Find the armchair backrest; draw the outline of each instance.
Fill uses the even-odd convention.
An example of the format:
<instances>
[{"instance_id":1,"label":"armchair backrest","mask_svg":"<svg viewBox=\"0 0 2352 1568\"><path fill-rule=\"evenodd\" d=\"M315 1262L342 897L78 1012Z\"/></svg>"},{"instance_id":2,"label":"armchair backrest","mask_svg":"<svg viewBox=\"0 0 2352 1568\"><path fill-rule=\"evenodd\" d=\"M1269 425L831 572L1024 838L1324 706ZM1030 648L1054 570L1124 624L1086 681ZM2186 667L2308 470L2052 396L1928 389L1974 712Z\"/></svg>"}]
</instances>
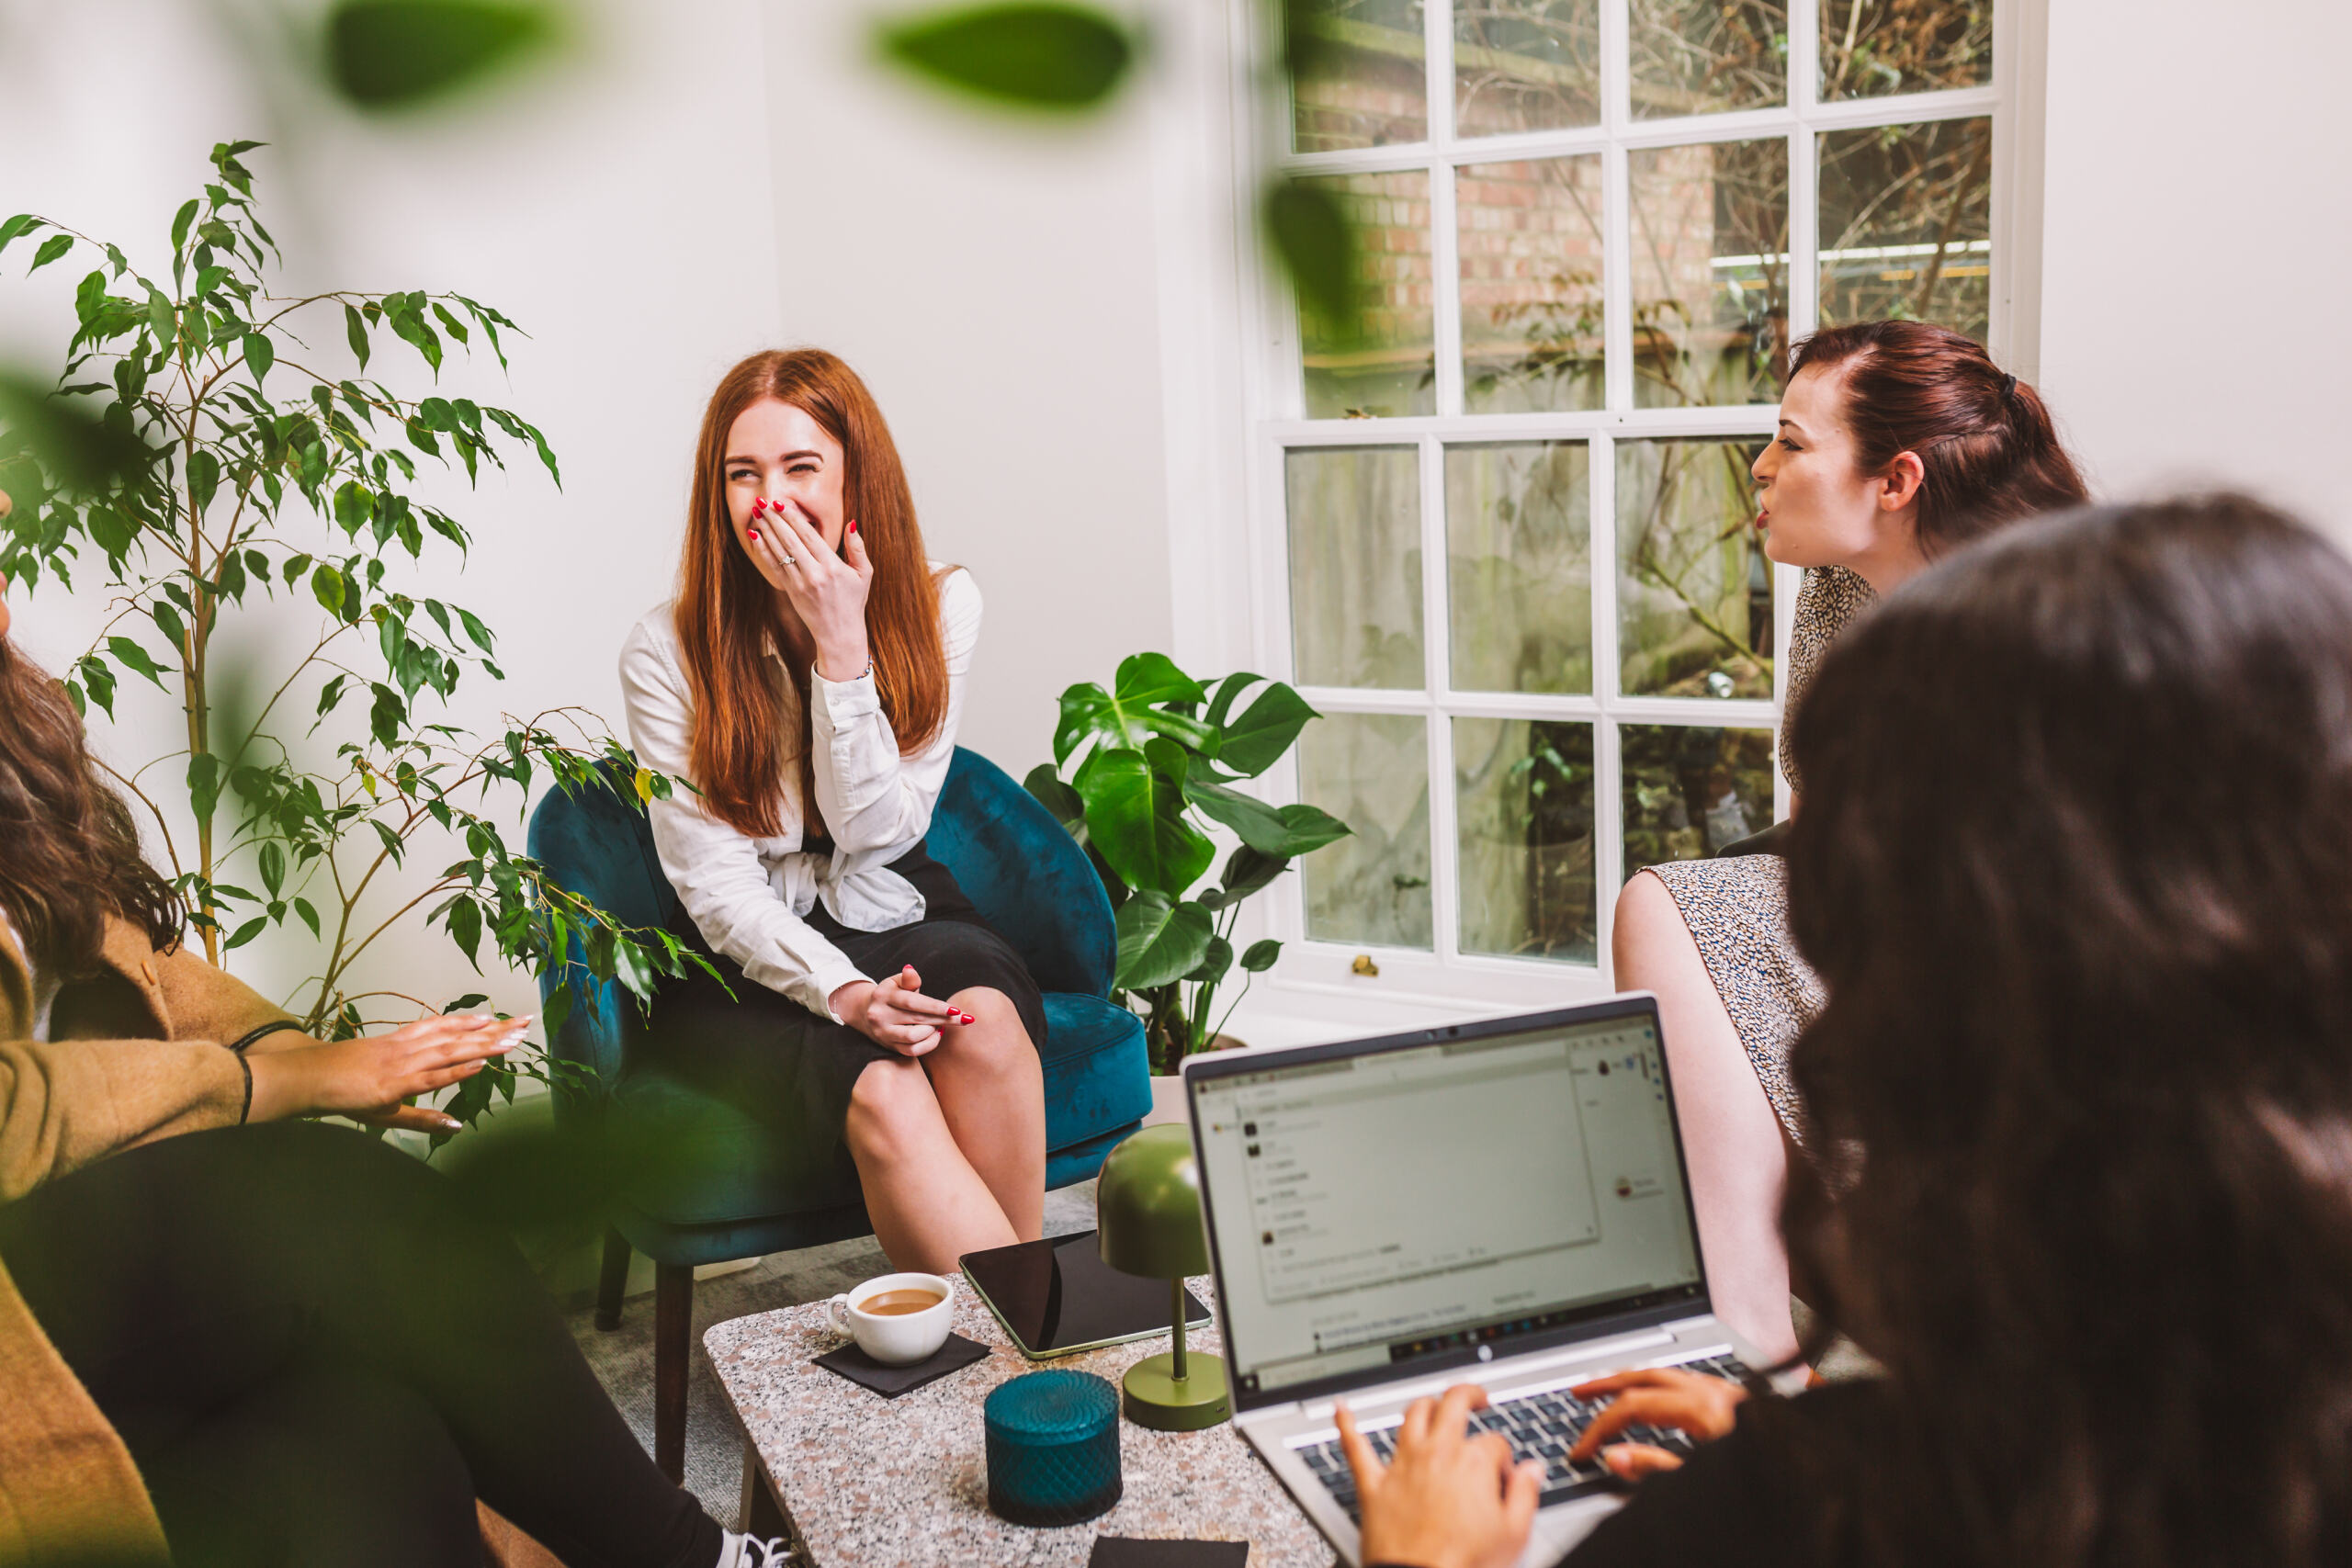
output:
<instances>
[{"instance_id":1,"label":"armchair backrest","mask_svg":"<svg viewBox=\"0 0 2352 1568\"><path fill-rule=\"evenodd\" d=\"M1017 783L984 757L958 747L928 834L927 846L995 929L1020 953L1042 990L1107 996L1115 966L1116 936L1109 898L1089 858L1063 827ZM527 850L555 881L633 927L664 927L677 912L676 897L659 863L647 818L625 772L606 769L606 788L550 792L533 812ZM554 1055L589 1066L607 1087L619 1078L629 1042L643 1024L637 1004L617 983L594 981L575 960L541 978L543 997L568 984L572 992L571 1009L550 1041Z\"/></svg>"},{"instance_id":2,"label":"armchair backrest","mask_svg":"<svg viewBox=\"0 0 2352 1568\"><path fill-rule=\"evenodd\" d=\"M1102 884L1089 857L1051 813L999 767L976 752L957 748L927 836L927 852L947 869L990 925L1020 953L1041 990L1107 997L1115 968L1116 941L1114 913Z\"/></svg>"}]
</instances>

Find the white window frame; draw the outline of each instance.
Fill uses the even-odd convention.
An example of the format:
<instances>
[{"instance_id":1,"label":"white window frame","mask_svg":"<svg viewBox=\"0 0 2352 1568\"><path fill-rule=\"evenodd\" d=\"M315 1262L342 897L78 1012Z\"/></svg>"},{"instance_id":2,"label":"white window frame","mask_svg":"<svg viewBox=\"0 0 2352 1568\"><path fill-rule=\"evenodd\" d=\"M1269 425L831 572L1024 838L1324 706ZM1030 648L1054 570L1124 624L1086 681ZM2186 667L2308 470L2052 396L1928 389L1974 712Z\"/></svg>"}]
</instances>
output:
<instances>
[{"instance_id":1,"label":"white window frame","mask_svg":"<svg viewBox=\"0 0 2352 1568\"><path fill-rule=\"evenodd\" d=\"M1416 446L1419 463L1425 687L1413 693L1301 687L1319 711L1420 716L1428 742L1433 951L1308 940L1302 880L1289 876L1246 906L1244 931L1284 942L1280 967L1258 982L1237 1029L1256 1043L1557 1004L1610 990L1614 891L1623 881L1619 722L1778 729L1780 660L1770 701L1617 696L1614 440L1674 435L1761 439L1774 431L1775 407L1634 408L1628 154L1636 150L1769 137L1790 140L1791 332L1801 336L1817 324L1815 141L1824 130L1989 116L1992 125L1989 344L1997 360L2031 381L2038 374L2044 0L1998 0L1990 86L1828 104L1814 103L1821 0L1792 0L1787 107L1648 121L1631 117L1626 49L1630 0L1600 0L1602 121L1594 127L1461 140L1453 135L1452 0L1425 0L1430 138L1421 143L1295 154L1287 88L1263 63L1280 57L1261 0L1227 0L1222 73L1214 29L1195 26L1179 43L1195 53L1193 94L1163 92L1159 158L1162 204L1202 213L1201 188L1227 157L1228 201L1205 248L1170 247L1161 281L1170 425L1171 554L1179 654L1205 670L1246 668L1287 680L1293 671L1283 453L1297 446ZM1290 290L1260 259L1250 217L1267 168L1302 175L1419 170L1430 177L1437 414L1395 418L1312 421L1304 417L1297 324ZM1451 171L1468 164L1599 153L1604 197L1605 408L1574 412L1463 414L1457 237ZM1449 688L1442 454L1449 444L1559 439L1589 444L1594 693L1578 696L1454 692ZM1451 719L1461 716L1574 720L1594 726L1599 962L1593 964L1460 954ZM1798 574L1775 567L1775 649L1786 649ZM1262 781L1277 803L1298 798L1294 760ZM1238 409L1215 409L1219 387L1239 390ZM1776 813L1788 810L1787 786L1776 773ZM1203 331L1221 317L1227 333L1221 346ZM1376 977L1357 972L1359 954L1378 965Z\"/></svg>"}]
</instances>

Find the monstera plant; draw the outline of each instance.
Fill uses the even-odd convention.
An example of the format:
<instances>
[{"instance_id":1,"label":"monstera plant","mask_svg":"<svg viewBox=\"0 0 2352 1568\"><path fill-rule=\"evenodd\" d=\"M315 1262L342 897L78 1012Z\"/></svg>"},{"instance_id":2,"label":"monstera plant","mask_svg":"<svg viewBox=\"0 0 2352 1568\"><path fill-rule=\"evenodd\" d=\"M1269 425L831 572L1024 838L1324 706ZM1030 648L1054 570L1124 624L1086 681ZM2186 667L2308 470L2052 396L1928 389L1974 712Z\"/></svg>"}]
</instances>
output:
<instances>
[{"instance_id":1,"label":"monstera plant","mask_svg":"<svg viewBox=\"0 0 2352 1568\"><path fill-rule=\"evenodd\" d=\"M1145 1017L1153 1066L1163 1073L1213 1040L1223 1019L1213 1011L1220 988L1238 968L1231 937L1242 901L1272 883L1295 859L1349 834L1348 826L1311 805L1272 806L1232 786L1264 773L1284 756L1317 713L1289 685L1244 671L1205 683L1188 676L1163 654L1142 653L1123 661L1110 691L1092 682L1071 686L1062 694L1053 763L1033 769L1025 784L1088 851L1115 908L1118 938L1117 988ZM1238 955L1238 970L1251 977L1273 965L1282 944L1266 938ZM1239 840L1216 877L1208 879L1217 853L1209 823L1221 825Z\"/></svg>"}]
</instances>

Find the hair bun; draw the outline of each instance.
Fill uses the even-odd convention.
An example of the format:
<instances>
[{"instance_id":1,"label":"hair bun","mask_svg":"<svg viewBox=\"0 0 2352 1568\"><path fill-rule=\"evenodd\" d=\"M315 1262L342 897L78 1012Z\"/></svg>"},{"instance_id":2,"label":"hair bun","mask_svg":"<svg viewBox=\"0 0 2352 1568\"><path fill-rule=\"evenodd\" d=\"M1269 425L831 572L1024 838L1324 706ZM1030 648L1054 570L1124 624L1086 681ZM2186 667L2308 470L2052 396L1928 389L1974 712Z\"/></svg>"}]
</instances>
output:
<instances>
[{"instance_id":1,"label":"hair bun","mask_svg":"<svg viewBox=\"0 0 2352 1568\"><path fill-rule=\"evenodd\" d=\"M2018 378L2014 373L2003 373L2000 395L2006 400L2013 397L2018 385Z\"/></svg>"}]
</instances>

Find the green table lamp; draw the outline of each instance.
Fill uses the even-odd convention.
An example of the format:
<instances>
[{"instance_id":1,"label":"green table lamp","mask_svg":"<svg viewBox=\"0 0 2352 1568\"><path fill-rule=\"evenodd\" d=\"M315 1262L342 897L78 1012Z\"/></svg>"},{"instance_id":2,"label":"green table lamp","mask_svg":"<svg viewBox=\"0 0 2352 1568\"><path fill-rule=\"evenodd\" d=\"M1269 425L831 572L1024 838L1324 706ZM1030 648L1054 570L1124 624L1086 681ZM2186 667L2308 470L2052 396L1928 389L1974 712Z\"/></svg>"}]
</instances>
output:
<instances>
[{"instance_id":1,"label":"green table lamp","mask_svg":"<svg viewBox=\"0 0 2352 1568\"><path fill-rule=\"evenodd\" d=\"M1104 1160L1098 1180L1098 1244L1103 1262L1123 1273L1170 1280L1172 1350L1143 1359L1128 1371L1123 1382L1125 1415L1138 1425L1158 1431L1190 1431L1218 1425L1229 1417L1227 1376L1222 1358L1187 1353L1185 1278L1209 1271L1197 1171L1188 1127L1180 1124L1146 1127L1116 1146Z\"/></svg>"}]
</instances>

